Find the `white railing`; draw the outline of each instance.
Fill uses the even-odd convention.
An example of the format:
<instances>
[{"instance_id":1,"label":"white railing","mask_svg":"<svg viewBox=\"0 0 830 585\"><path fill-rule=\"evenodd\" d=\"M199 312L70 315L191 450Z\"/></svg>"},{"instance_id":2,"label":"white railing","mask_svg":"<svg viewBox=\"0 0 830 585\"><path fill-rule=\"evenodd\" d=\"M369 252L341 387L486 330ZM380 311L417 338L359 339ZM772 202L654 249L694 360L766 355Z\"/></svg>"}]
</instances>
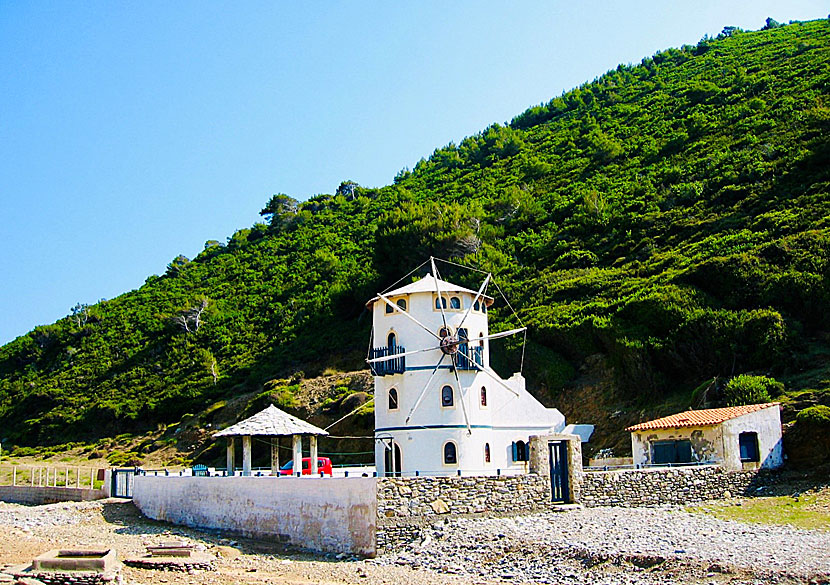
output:
<instances>
[{"instance_id":1,"label":"white railing","mask_svg":"<svg viewBox=\"0 0 830 585\"><path fill-rule=\"evenodd\" d=\"M0 485L5 486L74 488L94 489L99 473L99 468L73 466L9 465L1 465L0 470Z\"/></svg>"}]
</instances>

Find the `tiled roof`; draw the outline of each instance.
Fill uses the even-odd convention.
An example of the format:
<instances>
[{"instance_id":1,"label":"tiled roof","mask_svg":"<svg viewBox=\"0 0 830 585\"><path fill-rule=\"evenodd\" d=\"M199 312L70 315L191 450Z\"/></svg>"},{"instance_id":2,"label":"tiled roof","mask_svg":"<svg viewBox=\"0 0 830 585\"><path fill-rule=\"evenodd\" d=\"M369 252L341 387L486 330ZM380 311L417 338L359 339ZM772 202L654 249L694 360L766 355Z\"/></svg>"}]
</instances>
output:
<instances>
[{"instance_id":1,"label":"tiled roof","mask_svg":"<svg viewBox=\"0 0 830 585\"><path fill-rule=\"evenodd\" d=\"M732 407L696 410L691 410L631 426L625 430L629 431L637 431L659 429L716 425L729 420L770 407L779 406L778 402L773 403L757 404Z\"/></svg>"},{"instance_id":2,"label":"tiled roof","mask_svg":"<svg viewBox=\"0 0 830 585\"><path fill-rule=\"evenodd\" d=\"M256 435L275 436L306 435L329 435L326 431L270 405L269 407L253 416L216 433L213 437L232 436L252 436Z\"/></svg>"}]
</instances>

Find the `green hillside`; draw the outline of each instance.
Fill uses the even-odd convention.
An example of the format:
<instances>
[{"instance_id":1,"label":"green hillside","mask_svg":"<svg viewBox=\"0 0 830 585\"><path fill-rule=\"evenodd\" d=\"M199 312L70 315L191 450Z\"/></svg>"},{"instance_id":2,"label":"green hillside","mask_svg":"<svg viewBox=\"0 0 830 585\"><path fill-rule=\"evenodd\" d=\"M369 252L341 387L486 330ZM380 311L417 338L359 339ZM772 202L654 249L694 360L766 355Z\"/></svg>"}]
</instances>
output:
<instances>
[{"instance_id":1,"label":"green hillside","mask_svg":"<svg viewBox=\"0 0 830 585\"><path fill-rule=\"evenodd\" d=\"M742 373L776 379L758 390L787 403L786 419L810 406L792 435L830 426L830 361L830 24L824 19L749 32L727 30L717 38L659 53L635 65L622 65L598 79L455 144L440 148L384 188L370 189L345 181L333 195L320 195L300 204L284 194L272 197L262 212L266 222L237 232L224 244L210 241L195 259L175 258L162 276L150 276L142 288L76 311L54 324L40 327L0 348L0 438L15 444L56 443L152 429L227 398L255 391L289 408L298 385L272 381L362 368L371 324L364 302L432 255L490 271L529 328L525 373L540 399L585 422L599 422L610 438L628 423L665 410L748 399L753 388L726 389L729 379ZM504 374L519 363L519 346L514 340L497 347ZM490 314L496 328L511 327L511 312L501 307ZM476 285L463 270L443 275L464 285ZM578 400L586 416L573 404L590 387L594 401ZM607 409L625 416L604 417Z\"/></svg>"}]
</instances>

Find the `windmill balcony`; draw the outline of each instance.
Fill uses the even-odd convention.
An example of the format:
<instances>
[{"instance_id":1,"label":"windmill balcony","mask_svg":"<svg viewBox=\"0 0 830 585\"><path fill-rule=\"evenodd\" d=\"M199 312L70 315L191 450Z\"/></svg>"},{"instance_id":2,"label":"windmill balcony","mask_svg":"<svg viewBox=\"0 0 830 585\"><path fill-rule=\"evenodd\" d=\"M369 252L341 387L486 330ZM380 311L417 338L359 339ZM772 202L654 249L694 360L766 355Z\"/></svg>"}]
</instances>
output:
<instances>
[{"instance_id":1,"label":"windmill balcony","mask_svg":"<svg viewBox=\"0 0 830 585\"><path fill-rule=\"evenodd\" d=\"M477 370L481 367L483 367L483 347L479 346L470 347L465 345L460 345L456 360L456 365L458 370ZM479 366L477 368L475 364Z\"/></svg>"},{"instance_id":2,"label":"windmill balcony","mask_svg":"<svg viewBox=\"0 0 830 585\"><path fill-rule=\"evenodd\" d=\"M405 357L396 358L370 364L373 375L378 376L383 376L401 373L405 371L406 366L405 361ZM405 348L400 346L384 346L386 347L372 348L371 355L372 359L389 356L406 352Z\"/></svg>"}]
</instances>

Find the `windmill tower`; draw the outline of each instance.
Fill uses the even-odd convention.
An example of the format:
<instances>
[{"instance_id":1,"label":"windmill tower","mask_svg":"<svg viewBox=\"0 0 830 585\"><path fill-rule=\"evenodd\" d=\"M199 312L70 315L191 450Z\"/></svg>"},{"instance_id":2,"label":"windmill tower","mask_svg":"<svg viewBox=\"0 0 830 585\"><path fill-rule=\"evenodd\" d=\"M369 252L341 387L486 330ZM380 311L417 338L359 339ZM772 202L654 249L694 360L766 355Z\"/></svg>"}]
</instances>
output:
<instances>
[{"instance_id":1,"label":"windmill tower","mask_svg":"<svg viewBox=\"0 0 830 585\"><path fill-rule=\"evenodd\" d=\"M373 340L368 359L375 378L375 411L376 465L380 475L457 475L484 475L527 470L529 436L561 431L566 424L559 410L546 408L526 391L524 378L518 373L505 381L490 368L489 340L524 332L524 327L494 334L488 332L488 308L496 301L485 293L492 276L487 274L477 292L440 279L434 260L430 259L432 272L415 282L375 297L366 304L373 312Z\"/></svg>"}]
</instances>

